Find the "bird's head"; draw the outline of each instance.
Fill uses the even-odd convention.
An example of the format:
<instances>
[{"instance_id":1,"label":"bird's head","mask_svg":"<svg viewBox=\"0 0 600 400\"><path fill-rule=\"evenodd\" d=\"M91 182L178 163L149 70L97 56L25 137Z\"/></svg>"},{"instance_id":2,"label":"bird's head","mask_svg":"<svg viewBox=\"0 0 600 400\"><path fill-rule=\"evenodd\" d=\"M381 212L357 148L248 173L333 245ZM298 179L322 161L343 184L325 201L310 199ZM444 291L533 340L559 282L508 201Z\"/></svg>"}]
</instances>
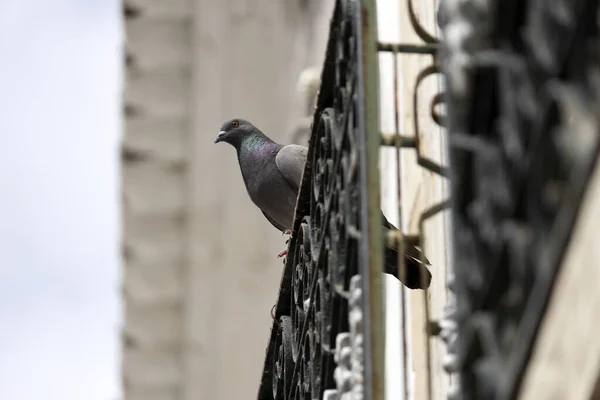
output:
<instances>
[{"instance_id":1,"label":"bird's head","mask_svg":"<svg viewBox=\"0 0 600 400\"><path fill-rule=\"evenodd\" d=\"M254 136L257 132L256 128L248 121L241 119L232 119L225 122L221 127L219 133L215 139L214 143L224 142L228 143L237 148L238 148L244 139L244 138Z\"/></svg>"}]
</instances>

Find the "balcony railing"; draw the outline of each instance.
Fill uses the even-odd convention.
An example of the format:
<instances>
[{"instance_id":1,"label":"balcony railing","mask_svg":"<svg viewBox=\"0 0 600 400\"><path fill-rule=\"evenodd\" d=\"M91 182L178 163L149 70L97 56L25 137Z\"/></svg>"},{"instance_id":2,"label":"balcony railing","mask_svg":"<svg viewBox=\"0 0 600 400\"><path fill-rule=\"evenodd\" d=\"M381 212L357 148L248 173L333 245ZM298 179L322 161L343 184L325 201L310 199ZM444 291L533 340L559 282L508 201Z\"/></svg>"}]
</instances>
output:
<instances>
[{"instance_id":1,"label":"balcony railing","mask_svg":"<svg viewBox=\"0 0 600 400\"><path fill-rule=\"evenodd\" d=\"M578 213L579 205L599 152L600 94L598 66L598 1L547 2L543 1L521 1L459 2L444 0L439 19L448 38L444 45L444 73L446 77L452 176L455 278L451 285L456 295L457 307L452 317L455 329L449 350L453 361L446 366L460 377L455 399L512 399L517 397L525 369Z\"/></svg>"},{"instance_id":2,"label":"balcony railing","mask_svg":"<svg viewBox=\"0 0 600 400\"><path fill-rule=\"evenodd\" d=\"M382 258L384 240L401 248L408 244L422 247L424 243L423 226L426 220L448 206L447 200L434 204L421 214L418 234L405 235L399 230L392 230L384 238L380 211L379 190L379 152L382 146L410 149L416 152L418 165L440 176L448 176L448 170L421 151L417 93L421 84L427 77L440 72L437 60L437 41L418 23L412 2L407 2L410 18L415 30L423 40L423 44L382 43L378 40L375 1L338 0L335 7L309 144L308 159L298 200L294 227L277 303L273 310L273 322L258 399L336 399L344 393L352 393L359 398L384 399L384 325ZM401 133L397 120L395 133L381 133L379 126L379 55L383 53L392 53L396 63L399 55L407 53L427 56L433 61L415 77L412 133ZM443 98L437 93L431 101L431 117L440 124L442 117L436 110ZM405 365L403 382L407 388L409 366ZM433 323L434 330L423 329L423 335L438 331L439 324ZM399 256L398 271L404 271L404 256ZM395 89L394 109L399 110L398 93ZM429 296L423 290L423 299L427 310ZM394 83L398 82L397 69L394 68Z\"/></svg>"},{"instance_id":3,"label":"balcony railing","mask_svg":"<svg viewBox=\"0 0 600 400\"><path fill-rule=\"evenodd\" d=\"M295 222L277 304L273 311L274 321L258 398L266 399L328 398L336 394L351 391L361 397L381 399L383 395L383 292L381 288L383 242L380 218L368 217L379 212L377 154L379 143L378 137L364 133L378 129L376 35L375 9L370 7L371 2L341 0L336 3L309 145L308 158L298 199Z\"/></svg>"},{"instance_id":4,"label":"balcony railing","mask_svg":"<svg viewBox=\"0 0 600 400\"><path fill-rule=\"evenodd\" d=\"M426 367L415 371L425 381L423 399L441 398L434 385L435 374L451 374L451 384L445 395L448 399L515 399L588 181L599 154L600 96L597 53L575 43L598 43L597 1L575 1L557 8L543 2L500 1L478 2L443 0L438 20L446 36L442 43L418 21L412 0L404 0L411 27L423 43L381 43L377 36L375 1L337 0L309 144L309 155L298 200L295 221L277 303L258 399L339 399L341 394L353 393L357 398L384 399L384 315L381 254L384 242L427 248L425 223L451 205L453 264L449 277L450 301L444 317L429 315L433 293L422 291L423 326L417 327L425 354L414 353ZM378 153L381 146L415 152L417 165L440 179L452 177L452 201L441 197L418 213L416 233L405 234L402 222L403 193L398 193L400 228L384 236L380 227ZM393 54L394 112L409 106L398 102L398 66L404 55L422 55L427 61L410 82L404 81L412 99L412 127L405 127L396 113L393 134L379 130L379 54ZM424 127L420 85L435 73L445 76L445 88L430 95L428 119L447 127L449 166L431 157L423 150L423 138L439 134ZM401 292L403 384L407 399L409 388L406 320L410 318L404 288ZM448 355L441 361L431 353L435 339L447 344ZM401 159L396 150L397 184L401 188ZM445 285L444 276L433 265L432 274ZM404 271L404 258L399 256L398 271ZM447 371L433 370L434 360Z\"/></svg>"}]
</instances>

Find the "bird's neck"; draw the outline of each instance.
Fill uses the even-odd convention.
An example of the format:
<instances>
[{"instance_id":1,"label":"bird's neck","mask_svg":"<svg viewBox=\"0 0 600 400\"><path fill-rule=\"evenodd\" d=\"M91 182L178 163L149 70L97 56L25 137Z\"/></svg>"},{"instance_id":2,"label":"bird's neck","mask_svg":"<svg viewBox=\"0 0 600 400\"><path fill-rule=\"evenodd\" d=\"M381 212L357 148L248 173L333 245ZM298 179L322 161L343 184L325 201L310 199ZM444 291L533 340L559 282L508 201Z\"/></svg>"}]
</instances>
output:
<instances>
[{"instance_id":1,"label":"bird's neck","mask_svg":"<svg viewBox=\"0 0 600 400\"><path fill-rule=\"evenodd\" d=\"M270 139L264 135L260 134L250 135L243 137L237 149L238 157L245 153L260 153L264 151L268 151L272 147L277 146L277 144Z\"/></svg>"},{"instance_id":2,"label":"bird's neck","mask_svg":"<svg viewBox=\"0 0 600 400\"><path fill-rule=\"evenodd\" d=\"M243 179L251 199L256 189L255 185L259 183L261 174L268 170L270 166L274 166L274 160L278 151L281 146L266 137L253 137L246 140L237 150L237 156Z\"/></svg>"}]
</instances>

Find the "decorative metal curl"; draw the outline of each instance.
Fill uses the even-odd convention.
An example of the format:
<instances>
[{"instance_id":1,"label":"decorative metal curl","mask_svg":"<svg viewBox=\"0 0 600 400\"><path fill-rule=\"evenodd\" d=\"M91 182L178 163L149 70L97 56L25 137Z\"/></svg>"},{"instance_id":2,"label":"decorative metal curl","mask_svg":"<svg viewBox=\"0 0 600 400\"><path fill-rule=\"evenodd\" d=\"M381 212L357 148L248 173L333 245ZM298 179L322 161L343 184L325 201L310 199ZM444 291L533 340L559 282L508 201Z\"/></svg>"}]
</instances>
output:
<instances>
[{"instance_id":1,"label":"decorative metal curl","mask_svg":"<svg viewBox=\"0 0 600 400\"><path fill-rule=\"evenodd\" d=\"M414 10L413 1L415 0L407 0L407 3L410 21L413 28L417 34L425 43L432 44L437 44L439 41L422 26L419 21Z\"/></svg>"},{"instance_id":2,"label":"decorative metal curl","mask_svg":"<svg viewBox=\"0 0 600 400\"><path fill-rule=\"evenodd\" d=\"M343 351L338 340L345 335L356 335L356 320L350 320L348 311L362 307L356 296L356 279L352 280L358 273L361 212L365 209L361 207L358 147L360 143L357 124L356 111L360 106L356 96L357 74L357 31L354 21L356 6L354 0L338 0L332 21L326 58L309 145L308 156L297 205L295 220L279 296L274 314L279 323L274 324L258 396L259 400L282 399L320 399L325 395L332 397L336 389L336 355ZM361 369L355 367L355 391L362 391Z\"/></svg>"},{"instance_id":3,"label":"decorative metal curl","mask_svg":"<svg viewBox=\"0 0 600 400\"><path fill-rule=\"evenodd\" d=\"M424 42L420 44L396 43L379 43L378 48L380 52L393 52L394 68L394 104L396 111L395 123L396 127L394 134L382 134L382 145L400 148L411 148L415 150L417 165L441 177L450 178L450 169L441 165L424 154L421 147L421 140L424 135L441 135L441 129L434 132L422 132L420 125L420 116L422 112L419 106L419 89L426 78L436 74L441 74L439 63L439 40L427 31L419 22L415 12L413 0L406 0L409 20L414 32ZM399 104L397 92L397 54L403 55L407 54L428 56L432 57L432 63L419 71L415 77L412 87L412 132L400 132L398 112ZM400 231L391 231L388 235L388 240L397 243L401 249L405 246L415 244L422 247L421 262L425 262L426 238L424 232L424 223L428 219L450 207L450 200L444 200L421 212L419 218L418 231L416 235L405 235ZM445 105L445 93L439 92L434 94L429 102L429 116L438 126L446 127L446 118L439 109ZM425 316L428 328L427 337L442 333L438 321L430 321L428 298L427 292L423 292L423 300L425 307ZM426 379L427 383L428 398L432 398L431 363L430 346L426 345L426 357L428 370ZM402 345L403 358L407 361L408 353L405 333ZM408 396L407 390L409 383L405 367L404 380L405 396ZM401 313L401 320L402 326L406 326L406 312L403 306ZM399 260L398 270L403 272L404 260ZM406 304L404 291L401 291L402 304ZM400 165L399 152L396 150L397 164ZM399 208L403 207L401 196L399 192ZM441 321L442 326L448 326L447 321ZM398 181L398 189L402 185ZM399 216L403 211L399 209Z\"/></svg>"},{"instance_id":4,"label":"decorative metal curl","mask_svg":"<svg viewBox=\"0 0 600 400\"><path fill-rule=\"evenodd\" d=\"M536 333L576 219L579 205L593 167L599 157L600 91L593 83L598 80L597 62L585 49L600 38L597 22L598 2L562 2L560 8L551 3L525 3L516 1L464 2L446 0L441 3L447 12L444 29L459 34L447 36L443 69L447 78L448 120L453 178L453 220L455 264L452 286L457 300L448 311L442 332L452 353L445 363L446 369L457 375L451 399L516 399ZM496 24L496 15L502 15L505 22L501 27ZM524 21L514 25L507 21Z\"/></svg>"}]
</instances>

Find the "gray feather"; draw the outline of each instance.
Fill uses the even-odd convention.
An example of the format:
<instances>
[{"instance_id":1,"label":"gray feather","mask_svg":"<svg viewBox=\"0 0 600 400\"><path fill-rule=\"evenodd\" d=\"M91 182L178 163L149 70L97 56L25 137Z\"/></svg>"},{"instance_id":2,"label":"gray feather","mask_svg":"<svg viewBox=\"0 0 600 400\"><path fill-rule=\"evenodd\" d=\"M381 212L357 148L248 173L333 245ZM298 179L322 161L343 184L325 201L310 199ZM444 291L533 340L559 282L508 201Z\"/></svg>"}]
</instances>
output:
<instances>
[{"instance_id":1,"label":"gray feather","mask_svg":"<svg viewBox=\"0 0 600 400\"><path fill-rule=\"evenodd\" d=\"M265 211L261 209L261 211L267 220L275 227L282 232L290 228L287 228L283 225L278 222L274 219L269 216Z\"/></svg>"},{"instance_id":2,"label":"gray feather","mask_svg":"<svg viewBox=\"0 0 600 400\"><path fill-rule=\"evenodd\" d=\"M275 159L277 167L288 183L297 191L299 189L304 168L307 156L308 149L304 146L291 144L283 147L277 154Z\"/></svg>"}]
</instances>

